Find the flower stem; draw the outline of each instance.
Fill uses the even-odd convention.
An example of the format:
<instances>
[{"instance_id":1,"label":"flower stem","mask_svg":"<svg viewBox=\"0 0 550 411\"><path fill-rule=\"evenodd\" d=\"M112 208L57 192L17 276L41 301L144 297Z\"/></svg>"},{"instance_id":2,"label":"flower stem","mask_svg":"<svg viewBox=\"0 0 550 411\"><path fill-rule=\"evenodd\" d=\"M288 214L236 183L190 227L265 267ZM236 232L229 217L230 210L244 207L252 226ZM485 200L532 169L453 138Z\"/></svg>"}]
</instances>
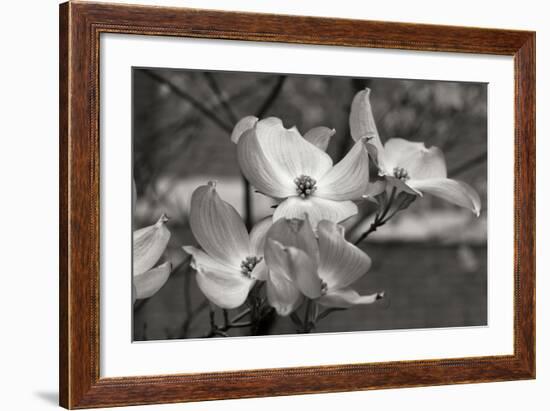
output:
<instances>
[{"instance_id":1,"label":"flower stem","mask_svg":"<svg viewBox=\"0 0 550 411\"><path fill-rule=\"evenodd\" d=\"M242 319L243 318L251 312L250 308L247 308L237 315L231 319L230 323L235 323Z\"/></svg>"},{"instance_id":2,"label":"flower stem","mask_svg":"<svg viewBox=\"0 0 550 411\"><path fill-rule=\"evenodd\" d=\"M316 322L321 320L323 319L333 312L346 310L346 308L342 308L335 307L331 308L328 308L323 311L317 316L315 320Z\"/></svg>"},{"instance_id":3,"label":"flower stem","mask_svg":"<svg viewBox=\"0 0 550 411\"><path fill-rule=\"evenodd\" d=\"M379 211L375 216L374 222L370 225L369 229L362 234L354 243L356 245L360 243L365 239L366 239L368 235L377 230L377 228L385 224L387 220L383 221L389 211L395 198L396 193L396 189L394 186L391 192L390 197L387 202L381 213Z\"/></svg>"},{"instance_id":4,"label":"flower stem","mask_svg":"<svg viewBox=\"0 0 550 411\"><path fill-rule=\"evenodd\" d=\"M252 199L250 187L250 184L247 179L243 175L242 182L243 180L244 196L244 211L245 209L244 215L245 225L248 231L250 231L252 227Z\"/></svg>"},{"instance_id":5,"label":"flower stem","mask_svg":"<svg viewBox=\"0 0 550 411\"><path fill-rule=\"evenodd\" d=\"M290 315L290 317L292 321L297 328L298 333L304 326L302 321L299 317L296 312L292 312Z\"/></svg>"},{"instance_id":6,"label":"flower stem","mask_svg":"<svg viewBox=\"0 0 550 411\"><path fill-rule=\"evenodd\" d=\"M354 244L357 245L363 241L369 235L385 224L399 212L406 209L416 198L416 196L408 193L402 192L396 196L396 188L394 187L386 204L382 208L382 210L377 212L374 220L367 231L366 231L356 240ZM392 210L392 207L396 201L398 202Z\"/></svg>"},{"instance_id":7,"label":"flower stem","mask_svg":"<svg viewBox=\"0 0 550 411\"><path fill-rule=\"evenodd\" d=\"M218 336L227 337L230 335L226 332L234 328L239 328L250 327L254 325L254 321L246 321L238 322L247 315L251 314L251 309L247 308L232 318L229 318L229 313L227 309L222 309L223 317L223 325L221 326L217 325L215 319L215 308L210 304L210 310L209 314L210 322L210 331L203 337L206 338L216 337Z\"/></svg>"},{"instance_id":8,"label":"flower stem","mask_svg":"<svg viewBox=\"0 0 550 411\"><path fill-rule=\"evenodd\" d=\"M303 333L308 333L312 332L310 331L315 328L315 320L311 318L312 316L312 312L317 310L312 310L314 307L315 302L311 299L307 298L303 321L301 321L301 328L300 332Z\"/></svg>"}]
</instances>

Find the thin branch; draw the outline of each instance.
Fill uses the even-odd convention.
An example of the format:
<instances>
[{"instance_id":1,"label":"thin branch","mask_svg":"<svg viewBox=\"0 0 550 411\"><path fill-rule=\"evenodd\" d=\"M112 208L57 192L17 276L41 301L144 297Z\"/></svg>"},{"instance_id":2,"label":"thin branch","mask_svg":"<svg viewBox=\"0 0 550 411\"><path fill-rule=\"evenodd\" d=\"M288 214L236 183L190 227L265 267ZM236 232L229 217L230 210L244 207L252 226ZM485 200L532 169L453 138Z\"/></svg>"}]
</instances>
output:
<instances>
[{"instance_id":1,"label":"thin branch","mask_svg":"<svg viewBox=\"0 0 550 411\"><path fill-rule=\"evenodd\" d=\"M243 180L244 198L244 216L245 214L244 222L246 227L249 232L252 227L252 200L250 184L247 179L243 175L242 182Z\"/></svg>"},{"instance_id":2,"label":"thin branch","mask_svg":"<svg viewBox=\"0 0 550 411\"><path fill-rule=\"evenodd\" d=\"M235 125L238 121L238 117L229 104L224 94L220 88L214 76L209 72L205 72L204 75L210 88L211 88L221 106L223 107L231 121Z\"/></svg>"},{"instance_id":3,"label":"thin branch","mask_svg":"<svg viewBox=\"0 0 550 411\"><path fill-rule=\"evenodd\" d=\"M263 85L271 82L270 77L266 76L259 79L258 81L247 87L239 88L235 93L231 94L227 93L226 101L227 101L229 105L235 105L240 102L247 99L257 92ZM205 104L206 107L215 112L220 108L221 104Z\"/></svg>"},{"instance_id":4,"label":"thin branch","mask_svg":"<svg viewBox=\"0 0 550 411\"><path fill-rule=\"evenodd\" d=\"M304 316L304 319L302 323L303 327L300 332L303 333L309 333L314 326L314 322L312 322L310 317L311 315L311 309L314 301L308 298L306 304Z\"/></svg>"},{"instance_id":5,"label":"thin branch","mask_svg":"<svg viewBox=\"0 0 550 411\"><path fill-rule=\"evenodd\" d=\"M332 307L334 308L328 308L321 312L317 317L315 321L319 321L323 319L333 312L347 310L344 308Z\"/></svg>"},{"instance_id":6,"label":"thin branch","mask_svg":"<svg viewBox=\"0 0 550 411\"><path fill-rule=\"evenodd\" d=\"M242 328L254 325L253 321L248 321L238 322L252 311L248 308L238 314L233 318L229 320L229 315L228 310L222 308L223 318L223 325L219 327L216 323L215 318L215 310L214 306L210 304L210 310L209 314L210 324L210 331L203 338L210 338L216 336L220 336L227 337L230 335L226 332L234 328Z\"/></svg>"},{"instance_id":7,"label":"thin branch","mask_svg":"<svg viewBox=\"0 0 550 411\"><path fill-rule=\"evenodd\" d=\"M147 304L150 299L151 298L147 298L143 299L138 299L134 304L134 315L138 314Z\"/></svg>"},{"instance_id":8,"label":"thin branch","mask_svg":"<svg viewBox=\"0 0 550 411\"><path fill-rule=\"evenodd\" d=\"M248 327L253 325L251 321L247 321L245 322L235 323L231 323L230 328L241 328Z\"/></svg>"},{"instance_id":9,"label":"thin branch","mask_svg":"<svg viewBox=\"0 0 550 411\"><path fill-rule=\"evenodd\" d=\"M206 116L215 123L226 132L231 133L232 127L223 121L213 112L192 96L180 88L168 79L158 74L151 70L145 69L142 71L151 78L159 83L164 85L168 87L173 93L192 104L195 108Z\"/></svg>"},{"instance_id":10,"label":"thin branch","mask_svg":"<svg viewBox=\"0 0 550 411\"><path fill-rule=\"evenodd\" d=\"M250 308L248 308L244 310L231 319L231 321L232 323L237 322L243 318L251 312Z\"/></svg>"},{"instance_id":11,"label":"thin branch","mask_svg":"<svg viewBox=\"0 0 550 411\"><path fill-rule=\"evenodd\" d=\"M238 122L238 117L229 104L218 84L215 79L210 73L206 72L204 74L211 89L215 94L217 99L225 110L230 119L234 125ZM280 76L278 80L271 91L258 112L257 117L262 117L271 106L279 94L286 78L286 76ZM247 179L243 177L244 194L245 225L249 231L252 227L252 200L250 190L250 185Z\"/></svg>"},{"instance_id":12,"label":"thin branch","mask_svg":"<svg viewBox=\"0 0 550 411\"><path fill-rule=\"evenodd\" d=\"M296 312L292 312L290 315L290 317L295 326L299 328L297 329L301 329L303 328L303 324Z\"/></svg>"},{"instance_id":13,"label":"thin branch","mask_svg":"<svg viewBox=\"0 0 550 411\"><path fill-rule=\"evenodd\" d=\"M356 245L360 243L369 235L373 232L377 230L377 228L381 226L385 223L384 219L389 211L394 200L396 192L396 188L394 187L391 192L390 197L386 204L384 209L381 213L377 213L375 217L374 222L370 225L369 229L362 234L354 243Z\"/></svg>"},{"instance_id":14,"label":"thin branch","mask_svg":"<svg viewBox=\"0 0 550 411\"><path fill-rule=\"evenodd\" d=\"M223 324L223 329L227 329L229 327L230 323L229 318L229 314L227 309L222 309L223 316L223 320L224 326Z\"/></svg>"},{"instance_id":15,"label":"thin branch","mask_svg":"<svg viewBox=\"0 0 550 411\"><path fill-rule=\"evenodd\" d=\"M205 300L194 309L191 312L182 325L180 334L180 338L186 338L190 327L193 321L198 314L207 307L208 307L209 303L208 300Z\"/></svg>"},{"instance_id":16,"label":"thin branch","mask_svg":"<svg viewBox=\"0 0 550 411\"><path fill-rule=\"evenodd\" d=\"M184 293L184 304L186 316L184 322L184 326L182 326L182 332L184 329L186 333L191 320L192 307L191 294L191 276L189 272L185 272L183 280L184 286L183 295Z\"/></svg>"},{"instance_id":17,"label":"thin branch","mask_svg":"<svg viewBox=\"0 0 550 411\"><path fill-rule=\"evenodd\" d=\"M262 105L260 107L256 115L256 117L260 118L264 116L278 96L284 84L287 77L285 76L279 76L279 77L276 83Z\"/></svg>"},{"instance_id":18,"label":"thin branch","mask_svg":"<svg viewBox=\"0 0 550 411\"><path fill-rule=\"evenodd\" d=\"M467 160L448 171L448 176L455 176L460 174L467 170L478 163L484 163L487 159L487 152L485 151Z\"/></svg>"}]
</instances>

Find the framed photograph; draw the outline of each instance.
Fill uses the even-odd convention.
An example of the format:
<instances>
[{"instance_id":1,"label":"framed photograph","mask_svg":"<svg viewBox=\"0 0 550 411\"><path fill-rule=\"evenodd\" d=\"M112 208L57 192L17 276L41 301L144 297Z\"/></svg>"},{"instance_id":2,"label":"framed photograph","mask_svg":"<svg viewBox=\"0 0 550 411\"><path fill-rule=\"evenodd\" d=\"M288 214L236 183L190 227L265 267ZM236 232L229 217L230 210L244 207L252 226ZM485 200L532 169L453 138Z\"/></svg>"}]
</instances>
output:
<instances>
[{"instance_id":1,"label":"framed photograph","mask_svg":"<svg viewBox=\"0 0 550 411\"><path fill-rule=\"evenodd\" d=\"M528 379L535 378L535 32L211 11L192 9L71 2L60 5L60 402L69 409Z\"/></svg>"}]
</instances>

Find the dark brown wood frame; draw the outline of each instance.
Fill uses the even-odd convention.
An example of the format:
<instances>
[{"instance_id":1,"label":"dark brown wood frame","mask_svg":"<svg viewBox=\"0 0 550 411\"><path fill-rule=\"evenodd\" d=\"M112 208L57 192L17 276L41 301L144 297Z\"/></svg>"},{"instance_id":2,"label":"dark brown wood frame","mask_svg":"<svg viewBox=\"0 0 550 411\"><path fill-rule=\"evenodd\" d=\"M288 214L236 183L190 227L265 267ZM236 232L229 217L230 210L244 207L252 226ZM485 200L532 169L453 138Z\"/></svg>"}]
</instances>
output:
<instances>
[{"instance_id":1,"label":"dark brown wood frame","mask_svg":"<svg viewBox=\"0 0 550 411\"><path fill-rule=\"evenodd\" d=\"M70 2L60 5L60 405L69 408L84 408L329 392L526 379L535 378L535 32L304 17L211 11L191 9ZM99 140L99 50L101 33L126 33L130 34L262 41L411 50L492 54L513 56L515 67L515 124L514 355L501 356L311 367L116 378L100 378L99 365Z\"/></svg>"}]
</instances>

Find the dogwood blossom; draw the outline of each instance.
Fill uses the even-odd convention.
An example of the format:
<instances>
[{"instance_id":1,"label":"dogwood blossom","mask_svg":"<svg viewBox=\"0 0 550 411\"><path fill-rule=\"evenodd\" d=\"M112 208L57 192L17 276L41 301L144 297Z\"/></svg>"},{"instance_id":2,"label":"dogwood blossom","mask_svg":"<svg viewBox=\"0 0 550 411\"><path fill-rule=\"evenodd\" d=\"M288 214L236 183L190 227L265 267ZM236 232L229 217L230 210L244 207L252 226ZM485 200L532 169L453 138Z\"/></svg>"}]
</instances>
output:
<instances>
[{"instance_id":1,"label":"dogwood blossom","mask_svg":"<svg viewBox=\"0 0 550 411\"><path fill-rule=\"evenodd\" d=\"M428 148L421 142L413 142L398 138L391 138L383 146L376 127L370 103L370 90L368 88L357 93L353 99L349 121L351 133L354 140L368 139L367 147L376 161L380 176L384 177L386 182L401 191L405 191L418 196L428 193L460 206L470 209L475 215L479 216L481 205L480 197L475 190L466 183L447 178L447 168L443 153L440 149L434 146Z\"/></svg>"},{"instance_id":2,"label":"dogwood blossom","mask_svg":"<svg viewBox=\"0 0 550 411\"><path fill-rule=\"evenodd\" d=\"M315 227L320 220L340 222L357 213L357 205L352 201L361 199L367 188L369 173L368 155L363 140L359 139L342 160L334 166L330 156L324 151L334 131L324 127L319 127L311 130L303 137L295 127L286 129L280 119L272 117L261 120L251 116L244 118L236 125L231 138L237 144L238 160L242 173L258 191L276 200L278 204L273 215L273 221L283 218L298 218L307 213Z\"/></svg>"},{"instance_id":3,"label":"dogwood blossom","mask_svg":"<svg viewBox=\"0 0 550 411\"><path fill-rule=\"evenodd\" d=\"M133 236L133 280L132 284L133 300L149 298L153 295L165 284L169 277L172 268L170 262L166 262L154 268L153 267L157 262L164 252L170 238L170 231L166 228L167 217L163 214L155 224L134 231ZM136 192L135 194L135 184L133 188L133 204L135 205Z\"/></svg>"},{"instance_id":4,"label":"dogwood blossom","mask_svg":"<svg viewBox=\"0 0 550 411\"><path fill-rule=\"evenodd\" d=\"M271 223L271 218L264 219L257 224L249 234L241 218L235 209L228 203L222 200L217 193L214 181L199 187L192 194L190 214L189 219L191 229L202 250L190 245L182 248L192 256L192 266L195 270L198 286L208 299L219 307L227 309L235 308L243 304L256 280L264 280L266 275L266 267L263 258L263 247L265 234Z\"/></svg>"},{"instance_id":5,"label":"dogwood blossom","mask_svg":"<svg viewBox=\"0 0 550 411\"><path fill-rule=\"evenodd\" d=\"M368 255L345 239L343 227L331 221L323 220L317 226L317 239L307 216L303 219L281 219L274 223L266 235L265 257L269 272L267 282L268 300L281 316L293 311L300 303L304 296L326 307L346 308L360 304L370 304L383 297L383 293L376 293L362 296L350 287L370 269L371 261Z\"/></svg>"}]
</instances>

